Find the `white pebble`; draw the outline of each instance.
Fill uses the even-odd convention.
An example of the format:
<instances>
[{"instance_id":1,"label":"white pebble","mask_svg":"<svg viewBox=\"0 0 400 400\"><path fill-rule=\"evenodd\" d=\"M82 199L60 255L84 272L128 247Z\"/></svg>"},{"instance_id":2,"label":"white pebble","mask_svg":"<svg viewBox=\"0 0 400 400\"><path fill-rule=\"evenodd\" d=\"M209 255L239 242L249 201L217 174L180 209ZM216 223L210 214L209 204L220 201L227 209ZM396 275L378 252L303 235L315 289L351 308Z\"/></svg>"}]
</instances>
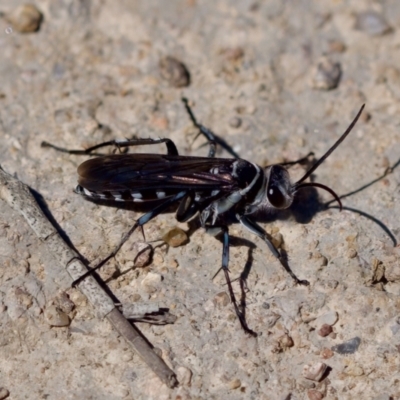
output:
<instances>
[{"instance_id":1,"label":"white pebble","mask_svg":"<svg viewBox=\"0 0 400 400\"><path fill-rule=\"evenodd\" d=\"M338 313L335 311L330 311L318 317L313 324L314 325L318 327L319 327L325 324L332 326L337 322L338 318Z\"/></svg>"},{"instance_id":2,"label":"white pebble","mask_svg":"<svg viewBox=\"0 0 400 400\"><path fill-rule=\"evenodd\" d=\"M142 280L141 284L144 289L147 293L153 293L157 291L157 287L161 281L162 279L161 275L154 273L151 272L146 275L146 277Z\"/></svg>"},{"instance_id":3,"label":"white pebble","mask_svg":"<svg viewBox=\"0 0 400 400\"><path fill-rule=\"evenodd\" d=\"M51 305L46 309L44 314L46 321L50 326L61 327L67 326L70 324L70 320L67 314L65 313L59 308L53 305Z\"/></svg>"},{"instance_id":4,"label":"white pebble","mask_svg":"<svg viewBox=\"0 0 400 400\"><path fill-rule=\"evenodd\" d=\"M312 365L304 365L302 374L304 378L314 381L319 382L322 378L327 368L327 365L323 363L319 362Z\"/></svg>"}]
</instances>

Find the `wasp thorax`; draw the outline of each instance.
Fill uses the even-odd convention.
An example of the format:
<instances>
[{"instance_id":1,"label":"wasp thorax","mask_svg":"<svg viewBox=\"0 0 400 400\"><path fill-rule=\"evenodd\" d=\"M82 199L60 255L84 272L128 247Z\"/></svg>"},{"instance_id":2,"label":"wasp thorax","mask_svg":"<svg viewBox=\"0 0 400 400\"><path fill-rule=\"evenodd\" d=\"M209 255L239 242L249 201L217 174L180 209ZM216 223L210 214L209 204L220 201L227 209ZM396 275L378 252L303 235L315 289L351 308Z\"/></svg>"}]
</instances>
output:
<instances>
[{"instance_id":1,"label":"wasp thorax","mask_svg":"<svg viewBox=\"0 0 400 400\"><path fill-rule=\"evenodd\" d=\"M292 204L294 195L294 191L293 186L290 181L290 177L288 171L283 167L279 165L274 165L269 167L265 170L266 178L266 198L272 207L279 209L284 209L288 208Z\"/></svg>"}]
</instances>

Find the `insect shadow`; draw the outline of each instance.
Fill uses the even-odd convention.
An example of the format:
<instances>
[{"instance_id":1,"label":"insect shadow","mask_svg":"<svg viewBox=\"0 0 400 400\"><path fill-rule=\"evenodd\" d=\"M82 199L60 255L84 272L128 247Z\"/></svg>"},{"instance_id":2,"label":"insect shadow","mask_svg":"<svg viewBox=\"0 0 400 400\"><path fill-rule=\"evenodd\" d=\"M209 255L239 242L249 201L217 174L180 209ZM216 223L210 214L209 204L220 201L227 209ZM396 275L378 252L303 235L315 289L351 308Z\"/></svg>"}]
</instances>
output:
<instances>
[{"instance_id":1,"label":"insect shadow","mask_svg":"<svg viewBox=\"0 0 400 400\"><path fill-rule=\"evenodd\" d=\"M289 267L286 254L275 247L269 235L258 223L261 213L267 220L277 212L282 212L281 217L287 215L284 211L293 205L294 200L303 189L318 188L329 192L342 207L340 199L332 189L320 183L306 181L313 173L342 142L352 130L363 110L364 104L346 130L324 155L315 162L297 182L291 183L288 167L307 161L310 155L298 161L271 165L263 168L250 161L238 158L226 142L219 138L210 130L197 122L187 100L183 99L186 110L193 124L207 141L209 146L208 157L180 156L174 142L166 138L157 139L141 138L108 141L91 147L85 150L70 150L43 142L41 146L72 154L93 155L98 149L111 146L121 149L141 145L165 144L168 154L143 153L106 155L89 159L78 167L79 183L75 192L90 200L107 203L111 201L119 208L135 205L135 211L145 203L149 203L149 210L139 218L122 238L119 244L102 262L75 281L76 285L114 257L133 232L175 205L176 219L180 222L187 222L196 216L202 227L209 231L217 232L222 242L222 258L220 270L224 273L230 297L240 323L245 332L257 336L248 326L243 308L245 301L245 274L240 278L241 296L238 304L229 275L229 251L231 238L229 234L229 226L234 222L238 222L251 233L260 238L297 284L308 285L307 280L300 280ZM317 208L314 201L309 201L307 214L304 209L297 214L310 219ZM217 143L222 146L235 158L223 158L215 157Z\"/></svg>"},{"instance_id":2,"label":"insect shadow","mask_svg":"<svg viewBox=\"0 0 400 400\"><path fill-rule=\"evenodd\" d=\"M367 189L385 178L392 173L399 167L400 163L400 159L392 165L387 168L382 175L376 178L354 190L340 196L338 198L343 199L355 195ZM375 217L361 210L346 206L343 207L344 210L356 213L370 220L379 226L391 240L393 244L393 246L397 246L398 242L397 239L389 228L381 221ZM338 208L338 207L330 204L334 203L331 201L327 201L322 206L322 210L333 208Z\"/></svg>"}]
</instances>

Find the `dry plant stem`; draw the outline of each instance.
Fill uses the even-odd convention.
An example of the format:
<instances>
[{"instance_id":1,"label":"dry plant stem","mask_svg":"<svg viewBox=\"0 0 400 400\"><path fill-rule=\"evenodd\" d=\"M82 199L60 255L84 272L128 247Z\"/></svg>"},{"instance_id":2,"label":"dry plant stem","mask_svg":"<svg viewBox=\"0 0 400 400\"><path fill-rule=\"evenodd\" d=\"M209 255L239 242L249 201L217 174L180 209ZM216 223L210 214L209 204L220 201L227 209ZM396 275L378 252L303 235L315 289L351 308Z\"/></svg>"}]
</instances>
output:
<instances>
[{"instance_id":1,"label":"dry plant stem","mask_svg":"<svg viewBox=\"0 0 400 400\"><path fill-rule=\"evenodd\" d=\"M7 202L10 207L22 215L35 233L47 246L53 257L67 270L73 281L87 271L86 267L80 260L78 254L68 247L56 230L43 213L27 186L4 171L0 165L0 198ZM115 307L114 303L91 275L79 284L79 288L92 304L99 318L106 317L124 338L130 343L133 348L154 373L171 389L178 384L175 374L153 350L146 340L142 337L136 329Z\"/></svg>"}]
</instances>

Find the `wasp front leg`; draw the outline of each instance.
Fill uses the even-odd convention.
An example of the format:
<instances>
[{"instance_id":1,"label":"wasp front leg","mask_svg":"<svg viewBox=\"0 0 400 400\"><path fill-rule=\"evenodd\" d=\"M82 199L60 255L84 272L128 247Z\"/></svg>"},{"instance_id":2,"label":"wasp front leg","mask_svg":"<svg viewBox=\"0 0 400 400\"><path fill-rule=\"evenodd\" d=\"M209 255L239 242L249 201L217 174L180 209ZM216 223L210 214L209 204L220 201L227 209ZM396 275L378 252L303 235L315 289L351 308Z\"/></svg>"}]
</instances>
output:
<instances>
[{"instance_id":1,"label":"wasp front leg","mask_svg":"<svg viewBox=\"0 0 400 400\"><path fill-rule=\"evenodd\" d=\"M253 221L240 214L235 214L240 223L248 230L252 233L261 238L267 245L272 253L279 261L284 268L289 274L297 284L304 285L309 285L309 282L306 280L300 280L294 273L291 269L285 257L277 250L273 244L269 239L266 231Z\"/></svg>"}]
</instances>

